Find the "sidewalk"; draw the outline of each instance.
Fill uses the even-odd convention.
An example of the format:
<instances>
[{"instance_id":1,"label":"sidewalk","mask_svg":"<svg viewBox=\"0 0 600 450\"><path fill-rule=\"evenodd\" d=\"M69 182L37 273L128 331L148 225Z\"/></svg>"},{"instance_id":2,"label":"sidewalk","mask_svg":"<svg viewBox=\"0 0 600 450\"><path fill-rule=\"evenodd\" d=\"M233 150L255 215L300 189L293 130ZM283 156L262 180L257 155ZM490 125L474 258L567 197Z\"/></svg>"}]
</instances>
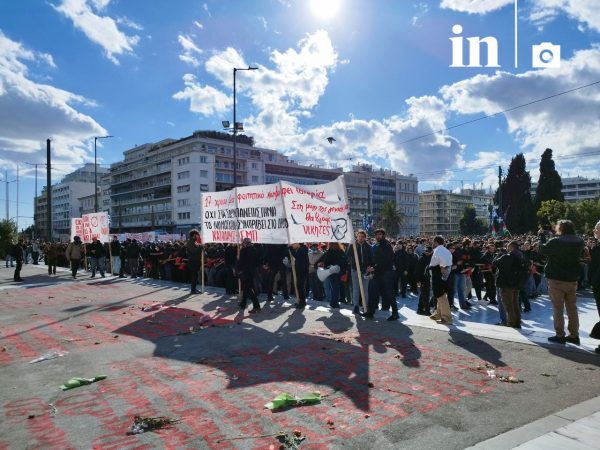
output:
<instances>
[{"instance_id":1,"label":"sidewalk","mask_svg":"<svg viewBox=\"0 0 600 450\"><path fill-rule=\"evenodd\" d=\"M558 412L545 418L540 419L480 443L469 448L473 450L503 450L510 449L533 450L556 450L598 449L600 445L600 397L596 397Z\"/></svg>"}]
</instances>

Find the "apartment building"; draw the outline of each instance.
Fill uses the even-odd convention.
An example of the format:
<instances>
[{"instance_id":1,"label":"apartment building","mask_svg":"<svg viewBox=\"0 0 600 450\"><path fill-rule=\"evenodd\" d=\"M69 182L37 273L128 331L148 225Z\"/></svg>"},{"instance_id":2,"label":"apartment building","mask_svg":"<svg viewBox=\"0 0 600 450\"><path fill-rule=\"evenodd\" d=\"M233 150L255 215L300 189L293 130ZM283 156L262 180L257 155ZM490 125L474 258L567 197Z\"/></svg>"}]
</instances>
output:
<instances>
[{"instance_id":1,"label":"apartment building","mask_svg":"<svg viewBox=\"0 0 600 450\"><path fill-rule=\"evenodd\" d=\"M582 200L591 200L600 197L600 179L590 179L583 177L572 177L568 178L562 178L562 184L563 186L561 191L565 199L565 201L573 203ZM538 183L532 183L531 187L532 197L535 197Z\"/></svg>"},{"instance_id":2,"label":"apartment building","mask_svg":"<svg viewBox=\"0 0 600 450\"><path fill-rule=\"evenodd\" d=\"M493 200L493 196L481 190L464 189L457 193L445 190L435 190L420 192L419 197L420 221L420 228L421 234L450 236L460 234L459 222L463 215L464 210L466 206L474 206L477 213L477 217L483 220L487 223L489 215L487 207Z\"/></svg>"},{"instance_id":3,"label":"apartment building","mask_svg":"<svg viewBox=\"0 0 600 450\"><path fill-rule=\"evenodd\" d=\"M80 217L81 206L80 201L81 197L93 196L94 190L94 164L89 163L69 174L65 175L63 179L58 183L52 186L51 196L52 208L52 238L64 240L70 236L71 218L76 217ZM34 197L35 219L35 227L39 237L47 238L47 216L46 187L44 187L40 196ZM108 173L107 168L97 167L99 180Z\"/></svg>"}]
</instances>

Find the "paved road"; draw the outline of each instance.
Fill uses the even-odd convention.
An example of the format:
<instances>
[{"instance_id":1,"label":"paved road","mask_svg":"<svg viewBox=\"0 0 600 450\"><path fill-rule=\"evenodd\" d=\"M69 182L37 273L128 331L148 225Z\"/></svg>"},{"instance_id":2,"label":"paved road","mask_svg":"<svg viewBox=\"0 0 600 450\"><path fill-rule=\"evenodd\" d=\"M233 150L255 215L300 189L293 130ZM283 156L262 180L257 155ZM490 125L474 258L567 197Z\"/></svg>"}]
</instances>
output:
<instances>
[{"instance_id":1,"label":"paved road","mask_svg":"<svg viewBox=\"0 0 600 450\"><path fill-rule=\"evenodd\" d=\"M447 329L411 313L416 300L408 299L402 308L403 322L357 320L348 310L334 311L315 305L301 313L280 301L266 306L256 317L238 312L235 299L218 292L189 296L186 288L160 282L81 277L73 282L65 271L49 279L42 267L24 266L25 285L14 285L11 271L0 267L0 389L1 394L0 448L136 448L266 448L278 444L274 437L221 440L241 436L254 436L298 429L308 437L300 448L416 448L464 448L600 394L600 357L574 347L542 346L531 336L552 332L542 328L549 313L542 299L528 318L536 329L519 333L472 321L493 313L491 307L481 307L457 318L458 326ZM264 404L283 391L299 395L317 390L327 396L321 404L274 412L262 408ZM126 434L134 415L167 415L181 418L183 422L157 433L130 436ZM105 381L63 392L57 387L73 376L91 377L102 374L109 376ZM52 360L29 364L31 360L51 350L69 353ZM501 375L514 376L523 383L499 382ZM150 311L142 310L156 303L164 306ZM591 300L582 298L580 303L587 306Z\"/></svg>"}]
</instances>

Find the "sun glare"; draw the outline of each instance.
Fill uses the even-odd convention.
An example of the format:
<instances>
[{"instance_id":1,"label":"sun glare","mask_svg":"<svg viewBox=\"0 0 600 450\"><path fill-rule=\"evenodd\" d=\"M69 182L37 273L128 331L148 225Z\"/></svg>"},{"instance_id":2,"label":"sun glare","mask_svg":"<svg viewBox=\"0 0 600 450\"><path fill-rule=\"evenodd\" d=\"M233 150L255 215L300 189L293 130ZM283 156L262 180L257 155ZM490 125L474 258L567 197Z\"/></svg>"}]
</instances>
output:
<instances>
[{"instance_id":1,"label":"sun glare","mask_svg":"<svg viewBox=\"0 0 600 450\"><path fill-rule=\"evenodd\" d=\"M310 0L310 8L312 12L317 18L325 20L335 17L340 9L341 5L341 0Z\"/></svg>"}]
</instances>

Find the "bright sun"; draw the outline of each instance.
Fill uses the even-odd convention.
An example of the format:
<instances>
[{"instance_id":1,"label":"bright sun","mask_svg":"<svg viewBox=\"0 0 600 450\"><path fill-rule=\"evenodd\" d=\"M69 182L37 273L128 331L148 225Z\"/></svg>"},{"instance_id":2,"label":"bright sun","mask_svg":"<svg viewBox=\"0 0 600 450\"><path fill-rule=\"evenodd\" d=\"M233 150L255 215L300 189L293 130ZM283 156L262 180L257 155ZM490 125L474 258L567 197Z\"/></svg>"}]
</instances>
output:
<instances>
[{"instance_id":1,"label":"bright sun","mask_svg":"<svg viewBox=\"0 0 600 450\"><path fill-rule=\"evenodd\" d=\"M328 19L332 18L336 16L341 6L341 0L310 0L310 8L312 12L317 18L322 19Z\"/></svg>"}]
</instances>

